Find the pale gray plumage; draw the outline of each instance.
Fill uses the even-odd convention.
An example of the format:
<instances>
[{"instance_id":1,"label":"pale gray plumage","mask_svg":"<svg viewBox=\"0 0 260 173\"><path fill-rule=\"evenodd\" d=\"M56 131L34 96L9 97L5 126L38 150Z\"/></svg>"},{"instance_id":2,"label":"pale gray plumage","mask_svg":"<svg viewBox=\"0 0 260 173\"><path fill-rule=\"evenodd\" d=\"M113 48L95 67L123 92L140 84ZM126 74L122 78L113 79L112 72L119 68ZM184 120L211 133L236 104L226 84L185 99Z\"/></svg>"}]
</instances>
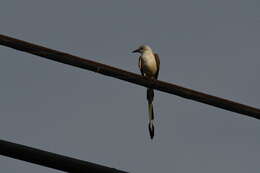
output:
<instances>
[{"instance_id":1,"label":"pale gray plumage","mask_svg":"<svg viewBox=\"0 0 260 173\"><path fill-rule=\"evenodd\" d=\"M146 45L142 45L137 49L134 51L133 50L134 53L137 52L141 54L139 58L138 65L142 75L151 79L157 79L159 74L160 66L160 60L158 54L154 53L150 47ZM154 135L154 115L153 104L152 104L154 96L154 92L153 89L149 88L147 88L147 93L148 107L149 119L149 123L148 127L151 139L153 139Z\"/></svg>"}]
</instances>

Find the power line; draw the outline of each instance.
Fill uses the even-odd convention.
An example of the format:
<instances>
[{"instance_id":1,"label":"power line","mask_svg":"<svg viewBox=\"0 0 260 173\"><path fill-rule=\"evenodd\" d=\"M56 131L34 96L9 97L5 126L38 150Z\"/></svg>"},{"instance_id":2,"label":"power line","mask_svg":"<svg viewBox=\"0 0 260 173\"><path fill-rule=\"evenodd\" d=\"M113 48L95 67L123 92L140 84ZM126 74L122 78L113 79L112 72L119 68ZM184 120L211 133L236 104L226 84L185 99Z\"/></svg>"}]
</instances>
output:
<instances>
[{"instance_id":1,"label":"power line","mask_svg":"<svg viewBox=\"0 0 260 173\"><path fill-rule=\"evenodd\" d=\"M89 60L65 53L40 46L20 40L6 36L0 34L0 44L5 46L36 55L62 63L78 67L85 69L116 78L147 87L153 88L158 90L176 95L185 98L193 100L234 112L258 119L260 119L260 109L249 106L211 95L189 89L173 84L157 80L150 80L137 74L126 71L110 66Z\"/></svg>"},{"instance_id":2,"label":"power line","mask_svg":"<svg viewBox=\"0 0 260 173\"><path fill-rule=\"evenodd\" d=\"M45 151L37 149L23 145L17 144L2 140L0 140L0 154L9 157L21 160L51 168L71 173L83 173L90 172L111 173L126 173L126 172L112 168L107 167L96 164L65 156Z\"/></svg>"}]
</instances>

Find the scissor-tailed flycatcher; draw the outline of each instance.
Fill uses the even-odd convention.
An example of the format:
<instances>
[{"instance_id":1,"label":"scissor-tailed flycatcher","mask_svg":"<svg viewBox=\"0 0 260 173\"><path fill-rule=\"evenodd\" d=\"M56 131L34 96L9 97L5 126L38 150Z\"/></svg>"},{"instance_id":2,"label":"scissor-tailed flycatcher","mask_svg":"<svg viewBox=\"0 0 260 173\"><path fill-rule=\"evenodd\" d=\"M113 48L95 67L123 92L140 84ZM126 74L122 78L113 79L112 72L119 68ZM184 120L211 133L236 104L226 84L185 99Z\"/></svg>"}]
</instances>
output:
<instances>
[{"instance_id":1,"label":"scissor-tailed flycatcher","mask_svg":"<svg viewBox=\"0 0 260 173\"><path fill-rule=\"evenodd\" d=\"M137 52L141 54L140 58L139 56L139 61L138 65L140 69L142 76L145 76L151 79L157 79L159 74L160 66L160 61L159 57L155 52L154 54L152 50L149 46L145 45L142 45L137 49L132 52L135 53ZM147 96L148 104L149 120L149 124L148 126L151 139L153 139L154 135L154 115L153 104L152 104L154 96L154 92L153 89L149 88L147 88Z\"/></svg>"}]
</instances>

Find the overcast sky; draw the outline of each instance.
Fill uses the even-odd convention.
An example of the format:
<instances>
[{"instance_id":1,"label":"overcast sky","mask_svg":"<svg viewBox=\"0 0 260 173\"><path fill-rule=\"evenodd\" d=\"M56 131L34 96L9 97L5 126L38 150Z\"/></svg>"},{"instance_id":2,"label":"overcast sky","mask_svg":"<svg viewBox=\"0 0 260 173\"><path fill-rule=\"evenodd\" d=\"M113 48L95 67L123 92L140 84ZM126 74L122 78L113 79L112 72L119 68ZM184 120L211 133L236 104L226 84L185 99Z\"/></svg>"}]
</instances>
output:
<instances>
[{"instance_id":1,"label":"overcast sky","mask_svg":"<svg viewBox=\"0 0 260 173\"><path fill-rule=\"evenodd\" d=\"M1 46L0 51L0 76L1 82L0 97L0 138L6 140L73 157L131 172L154 173L158 172L199 173L209 172L214 173L224 172L237 173L258 173L260 169L260 121L255 119L157 91L155 93L155 137L153 141L149 139L146 94L145 88L116 79L48 60ZM260 67L260 2L256 0L214 0L134 1L64 1L7 0L0 3L0 33L117 67L133 72L140 73L137 66L138 56L130 52L142 44L148 44L161 56L161 68L159 79L260 108L260 83L259 79ZM0 156L0 168L3 172L18 173L25 172L32 173L61 172L33 164Z\"/></svg>"}]
</instances>

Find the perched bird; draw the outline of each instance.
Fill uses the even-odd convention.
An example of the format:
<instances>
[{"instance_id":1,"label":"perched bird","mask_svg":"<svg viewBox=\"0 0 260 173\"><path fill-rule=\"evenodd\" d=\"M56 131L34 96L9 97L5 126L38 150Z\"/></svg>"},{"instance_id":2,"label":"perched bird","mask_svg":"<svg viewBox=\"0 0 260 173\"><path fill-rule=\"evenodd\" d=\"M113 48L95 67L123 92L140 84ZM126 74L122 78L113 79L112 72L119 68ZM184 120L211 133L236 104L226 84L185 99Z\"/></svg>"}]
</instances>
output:
<instances>
[{"instance_id":1,"label":"perched bird","mask_svg":"<svg viewBox=\"0 0 260 173\"><path fill-rule=\"evenodd\" d=\"M157 79L159 74L160 66L160 60L158 54L154 53L150 47L146 45L142 45L137 49L132 52L135 53L140 53L141 55L140 54L138 65L142 75L151 79ZM147 96L148 104L149 122L148 127L151 139L153 139L154 135L154 116L153 103L154 93L153 89L149 88L147 88Z\"/></svg>"}]
</instances>

